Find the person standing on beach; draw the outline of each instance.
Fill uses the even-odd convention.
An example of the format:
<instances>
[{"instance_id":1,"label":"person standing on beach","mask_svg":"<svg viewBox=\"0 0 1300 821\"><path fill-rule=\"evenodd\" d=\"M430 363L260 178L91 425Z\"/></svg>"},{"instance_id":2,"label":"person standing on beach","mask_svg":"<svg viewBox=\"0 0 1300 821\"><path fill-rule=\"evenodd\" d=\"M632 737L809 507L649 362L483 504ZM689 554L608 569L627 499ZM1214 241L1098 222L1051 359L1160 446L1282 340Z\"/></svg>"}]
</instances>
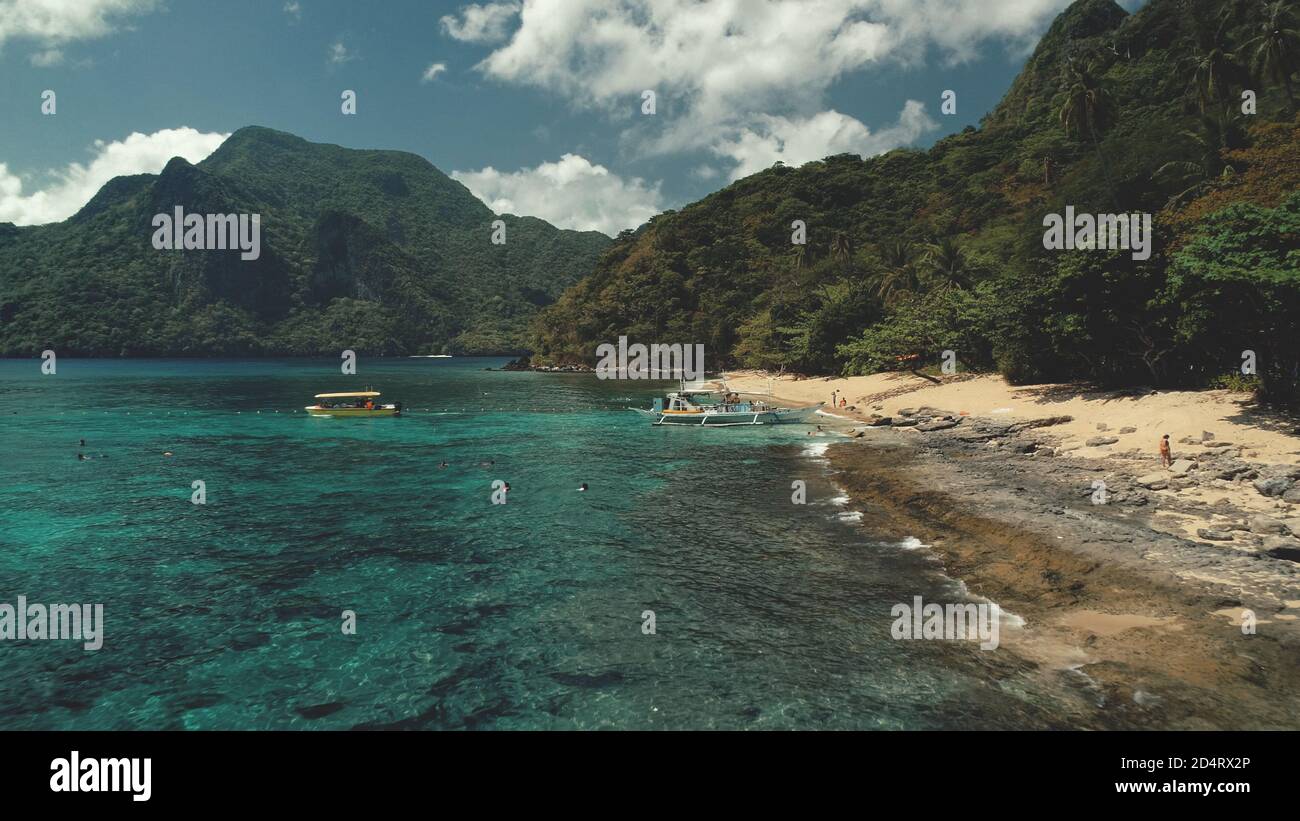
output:
<instances>
[{"instance_id":1,"label":"person standing on beach","mask_svg":"<svg viewBox=\"0 0 1300 821\"><path fill-rule=\"evenodd\" d=\"M837 402L837 391L832 391L832 400L831 407L834 408L838 407Z\"/></svg>"},{"instance_id":2,"label":"person standing on beach","mask_svg":"<svg viewBox=\"0 0 1300 821\"><path fill-rule=\"evenodd\" d=\"M1162 463L1162 467L1169 467L1172 463L1171 451L1169 441L1169 435L1165 434L1161 440L1159 446L1159 451Z\"/></svg>"}]
</instances>

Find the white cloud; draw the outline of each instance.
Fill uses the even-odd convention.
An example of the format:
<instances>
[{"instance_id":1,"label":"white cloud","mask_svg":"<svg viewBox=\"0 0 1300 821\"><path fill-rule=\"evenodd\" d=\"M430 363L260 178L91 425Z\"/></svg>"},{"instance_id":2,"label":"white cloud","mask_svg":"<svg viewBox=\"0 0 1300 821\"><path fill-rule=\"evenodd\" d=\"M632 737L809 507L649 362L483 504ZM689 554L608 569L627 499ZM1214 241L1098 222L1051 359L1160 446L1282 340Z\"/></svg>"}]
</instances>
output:
<instances>
[{"instance_id":1,"label":"white cloud","mask_svg":"<svg viewBox=\"0 0 1300 821\"><path fill-rule=\"evenodd\" d=\"M4 163L0 163L0 220L29 225L61 221L72 215L87 203L101 187L115 176L160 172L171 158L179 156L195 164L213 152L230 134L202 133L190 127L158 130L152 134L132 133L123 140L108 142L97 140L93 145L94 156L87 166L73 161L65 169L50 171L51 183L44 188L25 193L23 180L10 172Z\"/></svg>"},{"instance_id":2,"label":"white cloud","mask_svg":"<svg viewBox=\"0 0 1300 821\"><path fill-rule=\"evenodd\" d=\"M638 106L643 89L658 93L658 119L638 121L623 133L627 149L638 154L659 154L708 149L747 165L751 155L800 154L798 140L780 139L783 123L768 116L817 125L829 131L809 141L854 147L888 144L865 126L825 107L827 91L843 77L890 62L917 63L933 45L951 63L971 58L980 44L994 40L1017 49L1040 32L1070 0L1006 0L992 10L987 0L624 0L524 0L514 35L480 62L477 70L500 82L539 87L580 107L606 111L615 121ZM880 133L901 135L909 132L892 128Z\"/></svg>"},{"instance_id":3,"label":"white cloud","mask_svg":"<svg viewBox=\"0 0 1300 821\"><path fill-rule=\"evenodd\" d=\"M443 16L440 20L441 26L448 36L461 41L483 43L500 42L506 38L506 30L521 8L519 2L501 2L497 3L467 5L461 9L459 19L454 15Z\"/></svg>"},{"instance_id":4,"label":"white cloud","mask_svg":"<svg viewBox=\"0 0 1300 821\"><path fill-rule=\"evenodd\" d=\"M114 31L121 18L149 12L158 6L158 0L0 0L0 46L10 39L29 39L52 45L77 40L101 37Z\"/></svg>"},{"instance_id":5,"label":"white cloud","mask_svg":"<svg viewBox=\"0 0 1300 821\"><path fill-rule=\"evenodd\" d=\"M61 49L53 48L34 53L29 58L31 64L35 67L50 67L61 65L64 61L64 54Z\"/></svg>"},{"instance_id":6,"label":"white cloud","mask_svg":"<svg viewBox=\"0 0 1300 821\"><path fill-rule=\"evenodd\" d=\"M445 72L447 68L446 63L431 63L423 73L421 80L422 83L432 82L439 74Z\"/></svg>"},{"instance_id":7,"label":"white cloud","mask_svg":"<svg viewBox=\"0 0 1300 821\"><path fill-rule=\"evenodd\" d=\"M495 212L535 216L563 228L578 230L595 230L613 236L623 229L634 228L664 209L658 183L650 185L640 178L624 179L578 155L566 154L557 162L548 162L512 173L504 173L490 167L477 171L452 173L453 178L465 185Z\"/></svg>"},{"instance_id":8,"label":"white cloud","mask_svg":"<svg viewBox=\"0 0 1300 821\"><path fill-rule=\"evenodd\" d=\"M1015 52L1027 51L1051 21L1073 0L1015 0L1011 2L998 2L993 9L987 0L874 0L871 4L897 35L900 43L934 43L947 53L949 62L960 62L973 59L981 42L992 39L1006 41Z\"/></svg>"},{"instance_id":9,"label":"white cloud","mask_svg":"<svg viewBox=\"0 0 1300 821\"><path fill-rule=\"evenodd\" d=\"M331 45L329 49L329 62L332 64L342 64L350 61L356 59L355 55L348 50L342 40L338 40Z\"/></svg>"},{"instance_id":10,"label":"white cloud","mask_svg":"<svg viewBox=\"0 0 1300 821\"><path fill-rule=\"evenodd\" d=\"M294 22L301 20L301 4L296 0L289 0L283 5L283 10L285 14L292 18Z\"/></svg>"},{"instance_id":11,"label":"white cloud","mask_svg":"<svg viewBox=\"0 0 1300 821\"><path fill-rule=\"evenodd\" d=\"M836 154L846 153L873 156L914 142L927 131L937 128L937 124L926 114L924 104L909 99L900 113L897 123L874 133L857 119L833 110L825 111L804 119L791 119L779 116L762 115L756 128L744 128L737 137L720 141L713 149L717 154L728 157L737 164L731 174L733 181L766 168L778 161L795 166Z\"/></svg>"}]
</instances>

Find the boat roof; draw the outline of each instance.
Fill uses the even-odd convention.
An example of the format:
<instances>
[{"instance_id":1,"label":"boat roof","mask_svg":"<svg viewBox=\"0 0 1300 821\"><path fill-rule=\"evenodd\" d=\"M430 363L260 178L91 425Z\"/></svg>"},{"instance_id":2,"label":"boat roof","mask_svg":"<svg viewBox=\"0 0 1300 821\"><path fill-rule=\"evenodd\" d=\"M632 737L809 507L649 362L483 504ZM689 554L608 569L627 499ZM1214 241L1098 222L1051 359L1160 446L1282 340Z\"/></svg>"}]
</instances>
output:
<instances>
[{"instance_id":1,"label":"boat roof","mask_svg":"<svg viewBox=\"0 0 1300 821\"><path fill-rule=\"evenodd\" d=\"M363 392L354 392L324 393L315 395L316 399L327 398L340 398L363 397L376 397L381 395L379 392L369 391Z\"/></svg>"}]
</instances>

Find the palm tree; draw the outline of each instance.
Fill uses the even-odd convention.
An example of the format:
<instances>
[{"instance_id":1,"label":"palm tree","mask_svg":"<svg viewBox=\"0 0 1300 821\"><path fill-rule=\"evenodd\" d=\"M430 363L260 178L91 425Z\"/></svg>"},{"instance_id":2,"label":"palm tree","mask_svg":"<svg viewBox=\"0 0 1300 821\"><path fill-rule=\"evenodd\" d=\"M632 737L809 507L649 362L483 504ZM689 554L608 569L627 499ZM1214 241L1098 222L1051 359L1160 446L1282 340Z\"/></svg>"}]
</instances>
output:
<instances>
[{"instance_id":1,"label":"palm tree","mask_svg":"<svg viewBox=\"0 0 1300 821\"><path fill-rule=\"evenodd\" d=\"M970 285L970 264L965 252L953 237L946 237L937 242L927 246L921 260L926 279L934 290L965 289Z\"/></svg>"},{"instance_id":2,"label":"palm tree","mask_svg":"<svg viewBox=\"0 0 1300 821\"><path fill-rule=\"evenodd\" d=\"M1224 17L1214 35L1205 34L1202 38L1199 53L1192 58L1193 84L1202 113L1213 106L1222 108L1228 100L1233 79L1240 74L1235 53L1229 51L1225 44L1224 33L1231 18Z\"/></svg>"},{"instance_id":3,"label":"palm tree","mask_svg":"<svg viewBox=\"0 0 1300 821\"><path fill-rule=\"evenodd\" d=\"M1059 114L1061 125L1068 135L1091 139L1113 200L1116 199L1114 187L1110 180L1109 169L1100 149L1099 135L1114 122L1116 113L1113 99L1091 67L1071 59L1067 65L1067 95Z\"/></svg>"},{"instance_id":4,"label":"palm tree","mask_svg":"<svg viewBox=\"0 0 1300 821\"><path fill-rule=\"evenodd\" d=\"M1240 115L1233 115L1231 108L1220 118L1201 117L1201 132L1185 131L1181 134L1197 146L1199 157L1197 161L1173 161L1163 164L1152 176L1152 180L1168 179L1176 182L1183 189L1168 200L1166 207L1176 206L1198 194L1213 180L1231 176L1235 170L1223 159L1222 152L1227 149L1242 147L1244 136Z\"/></svg>"},{"instance_id":5,"label":"palm tree","mask_svg":"<svg viewBox=\"0 0 1300 821\"><path fill-rule=\"evenodd\" d=\"M902 238L895 238L886 241L879 246L878 253L882 263L882 269L872 280L878 297L885 306L894 305L903 295L918 291L920 286L914 263L914 251L912 245Z\"/></svg>"},{"instance_id":6,"label":"palm tree","mask_svg":"<svg viewBox=\"0 0 1300 821\"><path fill-rule=\"evenodd\" d=\"M837 232L834 237L831 246L831 253L833 257L841 262L847 269L851 262L853 254L853 244L851 238L844 232Z\"/></svg>"},{"instance_id":7,"label":"palm tree","mask_svg":"<svg viewBox=\"0 0 1300 821\"><path fill-rule=\"evenodd\" d=\"M1285 0L1277 0L1266 7L1266 20L1261 25L1261 34L1244 45L1243 49L1253 49L1252 68L1260 78L1271 77L1282 82L1288 102L1288 112L1295 112L1295 102L1290 75L1295 69L1300 53L1300 35L1291 4Z\"/></svg>"}]
</instances>

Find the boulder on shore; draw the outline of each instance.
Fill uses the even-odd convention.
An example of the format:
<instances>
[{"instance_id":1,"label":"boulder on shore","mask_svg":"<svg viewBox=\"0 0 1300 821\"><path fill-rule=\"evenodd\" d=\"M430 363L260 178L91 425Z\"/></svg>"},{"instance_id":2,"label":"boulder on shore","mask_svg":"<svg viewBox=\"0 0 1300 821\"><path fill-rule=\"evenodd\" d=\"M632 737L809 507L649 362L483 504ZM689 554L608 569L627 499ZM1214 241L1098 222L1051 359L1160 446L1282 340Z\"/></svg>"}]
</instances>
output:
<instances>
[{"instance_id":1,"label":"boulder on shore","mask_svg":"<svg viewBox=\"0 0 1300 821\"><path fill-rule=\"evenodd\" d=\"M1089 447L1096 447L1114 444L1119 441L1118 437L1112 436L1101 436L1097 437L1091 437L1085 441L1085 445Z\"/></svg>"},{"instance_id":2,"label":"boulder on shore","mask_svg":"<svg viewBox=\"0 0 1300 821\"><path fill-rule=\"evenodd\" d=\"M1291 480L1284 478L1277 477L1273 478L1261 478L1256 480L1252 483L1256 490L1261 494L1268 497L1275 497L1282 496L1293 484Z\"/></svg>"},{"instance_id":3,"label":"boulder on shore","mask_svg":"<svg viewBox=\"0 0 1300 821\"><path fill-rule=\"evenodd\" d=\"M1170 467L1170 472L1177 476L1184 476L1197 466L1195 462L1187 459L1179 459L1174 461Z\"/></svg>"},{"instance_id":4,"label":"boulder on shore","mask_svg":"<svg viewBox=\"0 0 1300 821\"><path fill-rule=\"evenodd\" d=\"M1288 535L1290 531L1286 524L1267 516L1258 515L1250 518L1248 524L1249 530L1254 533L1261 534L1284 535Z\"/></svg>"},{"instance_id":5,"label":"boulder on shore","mask_svg":"<svg viewBox=\"0 0 1300 821\"><path fill-rule=\"evenodd\" d=\"M960 419L938 419L917 425L917 430L929 432L947 429L955 427L959 424Z\"/></svg>"}]
</instances>

